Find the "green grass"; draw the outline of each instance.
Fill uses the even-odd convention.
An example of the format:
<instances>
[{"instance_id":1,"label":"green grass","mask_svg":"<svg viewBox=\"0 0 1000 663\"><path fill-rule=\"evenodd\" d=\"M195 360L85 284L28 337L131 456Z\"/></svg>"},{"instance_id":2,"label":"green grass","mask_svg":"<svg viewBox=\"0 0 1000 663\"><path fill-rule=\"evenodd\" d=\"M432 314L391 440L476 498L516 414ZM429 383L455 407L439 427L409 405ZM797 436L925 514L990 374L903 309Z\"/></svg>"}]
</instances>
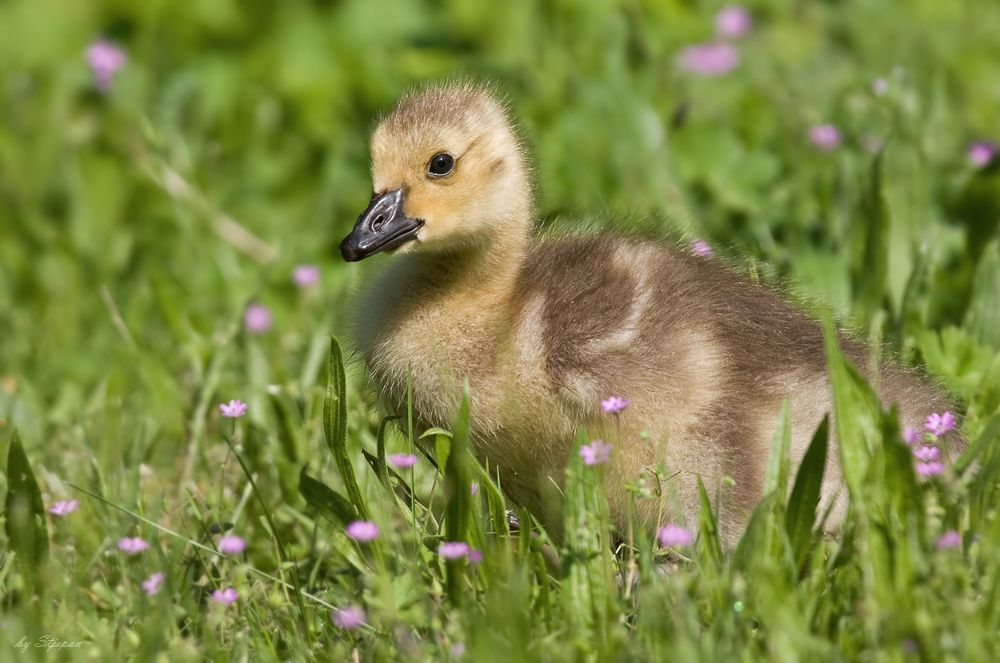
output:
<instances>
[{"instance_id":1,"label":"green grass","mask_svg":"<svg viewBox=\"0 0 1000 663\"><path fill-rule=\"evenodd\" d=\"M681 48L710 38L717 3L568 1L547 3L202 1L186 3L19 0L0 4L0 449L6 452L4 534L0 566L0 655L6 660L352 660L492 660L1000 661L1000 454L994 437L1000 425L1000 164L978 169L965 154L972 140L1000 140L1000 7L994 3L868 0L805 3L765 0L748 3L756 22L735 71L719 78L697 79L674 66ZM373 119L410 85L456 75L496 79L509 94L532 145L541 218L645 220L665 235L706 239L723 258L839 320L939 376L962 403L970 452L935 479L918 477L895 424L851 368L831 359L851 517L840 539L815 536L814 487L821 446L797 475L788 468L778 430L763 499L739 548L723 556L709 508L700 514L697 544L664 561L645 531L619 533L628 544L613 551L596 468L574 459L567 471L567 536L556 572L545 540L509 532L502 495L467 455L467 419L429 438L441 471L427 457L394 475L384 456L415 444L383 421L358 361L345 344L346 373L331 348L330 331L343 338L351 286L371 268L344 265L335 249L368 201L367 138ZM107 94L97 91L82 53L101 34L127 50L129 61ZM481 565L444 562L435 550L444 540L465 540L485 553ZM219 557L212 526L225 523L250 543L244 554ZM246 331L242 314L251 301L270 307L275 325L262 335ZM810 126L836 123L845 142L828 153L809 144ZM344 535L345 521L369 515L383 534L368 545ZM333 626L331 609L363 606L368 624L353 631ZM317 264L324 275L316 287L296 288L290 274L298 264ZM116 549L123 536L141 536L153 545L134 557ZM236 398L250 404L245 417L221 418L217 404ZM167 576L161 593L148 597L140 583L161 570ZM241 594L228 608L210 601L211 592L229 586ZM939 550L934 541L947 529L961 532L961 547ZM80 500L80 510L61 518L45 510L68 498ZM80 646L48 651L37 646L44 636ZM652 476L635 499L659 499ZM864 149L869 133L885 143L878 156ZM887 79L886 95L871 92L876 77Z\"/></svg>"}]
</instances>

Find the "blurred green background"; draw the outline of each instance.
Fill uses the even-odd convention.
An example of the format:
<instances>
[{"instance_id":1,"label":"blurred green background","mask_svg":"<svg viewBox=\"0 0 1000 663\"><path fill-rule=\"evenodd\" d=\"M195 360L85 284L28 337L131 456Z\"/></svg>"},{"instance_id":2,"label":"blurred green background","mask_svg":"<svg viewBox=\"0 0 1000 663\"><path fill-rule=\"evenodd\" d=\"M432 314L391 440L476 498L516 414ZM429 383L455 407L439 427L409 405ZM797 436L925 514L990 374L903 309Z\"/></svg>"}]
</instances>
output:
<instances>
[{"instance_id":1,"label":"blurred green background","mask_svg":"<svg viewBox=\"0 0 1000 663\"><path fill-rule=\"evenodd\" d=\"M936 373L962 401L970 439L1000 405L1000 160L979 157L1000 139L1000 3L990 0L755 0L746 4L754 23L745 35L722 40L712 22L724 2L664 0L436 1L166 1L0 0L0 438L3 450L17 427L48 504L79 495L62 483L71 480L130 508L147 507L176 529L203 497L212 513L227 513L239 497L216 484L229 420L220 420L217 404L238 398L251 404L243 425L248 462L298 553L310 550L310 529L298 515L297 471L308 461L339 489L323 439L320 414L330 331L342 332L351 288L372 266L343 265L336 248L370 198L367 139L376 117L409 88L456 76L498 82L524 126L538 183L537 212L541 219L646 220L667 236L706 241L720 257L816 307L831 306L843 323ZM134 522L90 500L85 512L53 525L53 541L71 530L76 545L56 546L67 574L50 623L66 623L75 615L119 654L123 646L107 624L127 570L98 558ZM352 362L351 444L373 448L374 401ZM685 66L693 45L725 43L739 55L732 70L705 77ZM107 86L99 86L85 54L102 38L128 58ZM268 329L248 329L243 316L250 304L264 304L273 318ZM291 278L296 265L318 265L321 283L301 288ZM810 138L814 127L836 126L838 143L824 148ZM259 567L274 568L277 559L259 544ZM934 614L947 615L956 593L945 594ZM176 627L169 616L158 615L164 634ZM996 633L986 614L980 633ZM186 549L177 544L171 574Z\"/></svg>"},{"instance_id":2,"label":"blurred green background","mask_svg":"<svg viewBox=\"0 0 1000 663\"><path fill-rule=\"evenodd\" d=\"M59 449L58 440L94 425L114 429L139 420L172 455L190 434L195 406L233 393L260 399L269 384L315 385L320 354L317 338L341 327L340 308L353 272L340 261L335 248L369 198L366 138L376 116L412 85L461 76L498 81L523 121L535 159L540 217L652 217L665 228L703 239L770 281L781 280L813 301L829 303L848 324L874 330L900 350L930 362L974 408L991 412L999 398L978 388L1000 345L999 173L972 163L966 152L972 141L1000 138L1000 9L996 2L887 1L800 2L765 0L748 3L754 27L733 42L741 61L729 74L703 78L677 63L684 48L713 39L712 17L722 3L672 1L435 2L237 2L96 2L32 0L0 3L0 414L5 439L16 424L31 448ZM102 36L129 58L107 91L98 89L84 54ZM243 308L257 300L272 309L275 326L262 335L241 331ZM297 264L320 265L323 288L302 294L289 279ZM810 128L829 122L838 128L843 142L830 151L809 142ZM220 344L239 348L218 365L210 385L204 380ZM264 424L263 407L250 410Z\"/></svg>"}]
</instances>

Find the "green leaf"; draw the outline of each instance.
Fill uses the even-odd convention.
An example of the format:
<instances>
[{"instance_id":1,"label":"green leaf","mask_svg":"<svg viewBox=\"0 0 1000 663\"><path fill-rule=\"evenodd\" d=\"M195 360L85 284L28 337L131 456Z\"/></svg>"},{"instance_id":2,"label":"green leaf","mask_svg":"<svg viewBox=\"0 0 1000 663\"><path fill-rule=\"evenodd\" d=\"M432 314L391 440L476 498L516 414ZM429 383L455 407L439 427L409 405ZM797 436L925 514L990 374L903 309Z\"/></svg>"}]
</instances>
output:
<instances>
[{"instance_id":1,"label":"green leaf","mask_svg":"<svg viewBox=\"0 0 1000 663\"><path fill-rule=\"evenodd\" d=\"M565 496L565 533L563 542L561 594L569 628L574 637L596 644L598 651L607 646L609 621L614 621L617 608L612 597L617 596L611 559L609 533L610 525L603 480L605 467L601 465L586 466L578 450L592 438L586 430L579 430L569 459L563 491Z\"/></svg>"},{"instance_id":2,"label":"green leaf","mask_svg":"<svg viewBox=\"0 0 1000 663\"><path fill-rule=\"evenodd\" d=\"M326 394L324 404L324 427L327 443L336 462L349 497L362 520L368 520L369 516L367 507L356 480L346 444L347 440L347 410L346 381L341 348L336 338L331 334L331 345Z\"/></svg>"},{"instance_id":3,"label":"green leaf","mask_svg":"<svg viewBox=\"0 0 1000 663\"><path fill-rule=\"evenodd\" d=\"M841 462L841 469L852 500L861 506L862 486L867 473L873 447L879 438L882 409L878 397L853 363L843 354L832 322L827 318L824 322L828 368L833 396L837 438Z\"/></svg>"},{"instance_id":4,"label":"green leaf","mask_svg":"<svg viewBox=\"0 0 1000 663\"><path fill-rule=\"evenodd\" d=\"M975 476L969 491L971 504L982 500L982 506L985 506L987 510L996 507L991 507L991 500L989 499L998 488L998 481L1000 481L1000 452L994 451L986 462L985 465Z\"/></svg>"},{"instance_id":5,"label":"green leaf","mask_svg":"<svg viewBox=\"0 0 1000 663\"><path fill-rule=\"evenodd\" d=\"M302 438L302 423L300 414L286 394L272 394L270 399L278 424L278 436L285 454L293 464L301 461L302 453L307 447Z\"/></svg>"},{"instance_id":6,"label":"green leaf","mask_svg":"<svg viewBox=\"0 0 1000 663\"><path fill-rule=\"evenodd\" d=\"M967 310L964 327L972 333L980 343L987 344L996 350L1000 350L1000 242L995 239L990 242L977 267L971 296Z\"/></svg>"},{"instance_id":7,"label":"green leaf","mask_svg":"<svg viewBox=\"0 0 1000 663\"><path fill-rule=\"evenodd\" d=\"M942 376L952 388L967 400L973 398L982 387L983 380L988 374L991 362L997 354L994 349L977 341L969 332L951 325L938 331L925 329L916 336L919 347L927 366L934 374Z\"/></svg>"},{"instance_id":8,"label":"green leaf","mask_svg":"<svg viewBox=\"0 0 1000 663\"><path fill-rule=\"evenodd\" d=\"M442 435L449 438L452 436L452 432L441 428L436 427L432 427L427 429L420 435L420 439L431 436L436 435Z\"/></svg>"},{"instance_id":9,"label":"green leaf","mask_svg":"<svg viewBox=\"0 0 1000 663\"><path fill-rule=\"evenodd\" d=\"M450 493L447 508L446 536L448 541L465 541L469 520L469 513L472 503L469 461L470 445L470 399L467 385L466 385L455 426L445 469L446 484Z\"/></svg>"},{"instance_id":10,"label":"green leaf","mask_svg":"<svg viewBox=\"0 0 1000 663\"><path fill-rule=\"evenodd\" d=\"M700 535L699 551L703 560L709 560L716 574L721 571L723 564L723 555L721 543L719 538L717 520L714 513L701 476L697 475L698 487L701 506L698 517L701 537Z\"/></svg>"},{"instance_id":11,"label":"green leaf","mask_svg":"<svg viewBox=\"0 0 1000 663\"><path fill-rule=\"evenodd\" d=\"M349 500L321 482L309 476L306 472L306 466L302 467L299 477L299 492L312 510L326 522L335 528L342 528L351 522L359 519L354 506Z\"/></svg>"},{"instance_id":12,"label":"green leaf","mask_svg":"<svg viewBox=\"0 0 1000 663\"><path fill-rule=\"evenodd\" d=\"M776 493L770 493L759 503L752 513L748 521L747 527L733 554L733 568L743 571L751 568L758 557L765 556L772 547L774 528L774 514L778 499Z\"/></svg>"},{"instance_id":13,"label":"green leaf","mask_svg":"<svg viewBox=\"0 0 1000 663\"><path fill-rule=\"evenodd\" d=\"M788 477L790 472L791 423L790 416L790 404L787 397L783 399L770 451L763 488L763 494L767 495L773 493L777 494L779 501L783 503L787 494Z\"/></svg>"},{"instance_id":14,"label":"green leaf","mask_svg":"<svg viewBox=\"0 0 1000 663\"><path fill-rule=\"evenodd\" d=\"M882 306L885 296L888 274L889 216L882 190L882 172L883 154L881 151L873 162L867 195L862 204L859 227L865 231L862 260L856 266L855 291L856 295L853 306L853 316L858 319L869 321Z\"/></svg>"},{"instance_id":15,"label":"green leaf","mask_svg":"<svg viewBox=\"0 0 1000 663\"><path fill-rule=\"evenodd\" d=\"M505 501L499 489L489 476L488 471L477 462L475 466L479 475L479 490L485 494L491 518L494 523L494 530L497 535L503 538L509 537L510 533Z\"/></svg>"},{"instance_id":16,"label":"green leaf","mask_svg":"<svg viewBox=\"0 0 1000 663\"><path fill-rule=\"evenodd\" d=\"M471 416L468 383L466 382L452 438L445 468L445 479L449 495L446 511L446 540L450 542L467 542L472 503L469 465ZM462 586L459 563L450 560L447 565L448 596L457 604L462 603ZM439 442L447 438L438 435Z\"/></svg>"},{"instance_id":17,"label":"green leaf","mask_svg":"<svg viewBox=\"0 0 1000 663\"><path fill-rule=\"evenodd\" d=\"M917 253L910 273L906 280L899 302L899 312L894 321L891 342L891 350L897 354L901 352L906 334L910 327L909 318L919 316L920 300L919 288L926 278L928 263L926 251L922 250ZM915 331L918 336L921 332ZM890 277L895 276L890 273Z\"/></svg>"},{"instance_id":18,"label":"green leaf","mask_svg":"<svg viewBox=\"0 0 1000 663\"><path fill-rule=\"evenodd\" d=\"M799 467L786 512L785 524L798 568L805 561L812 539L812 529L815 523L817 507L819 503L828 445L829 433L829 415L825 415L814 435Z\"/></svg>"},{"instance_id":19,"label":"green leaf","mask_svg":"<svg viewBox=\"0 0 1000 663\"><path fill-rule=\"evenodd\" d=\"M896 543L901 543L906 537L905 528L912 524L922 529L925 510L923 493L918 485L914 468L912 448L904 443L901 437L897 411L894 407L892 412L883 416L882 433L883 439L882 452L885 456L884 476L875 477L874 488L879 491L883 491L888 506L895 518L888 528L891 533L897 537ZM897 531L895 528L900 526L905 529Z\"/></svg>"},{"instance_id":20,"label":"green leaf","mask_svg":"<svg viewBox=\"0 0 1000 663\"><path fill-rule=\"evenodd\" d=\"M954 464L954 470L961 475L977 458L981 454L990 446L1000 429L1000 413L993 415L989 420L986 426L976 439L973 441Z\"/></svg>"},{"instance_id":21,"label":"green leaf","mask_svg":"<svg viewBox=\"0 0 1000 663\"><path fill-rule=\"evenodd\" d=\"M402 415L387 416L381 421L377 437L377 455L373 456L366 451L363 452L365 456L379 480L390 494L393 494L393 488L390 481L386 462L385 445L385 436L387 424L391 421L402 418Z\"/></svg>"},{"instance_id":22,"label":"green leaf","mask_svg":"<svg viewBox=\"0 0 1000 663\"><path fill-rule=\"evenodd\" d=\"M533 564L533 570L535 575L539 580L537 584L538 590L538 596L535 604L537 612L540 612L547 625L551 625L553 614L553 607L552 592L550 591L549 572L546 564L545 557L541 549L537 549L531 555L531 560ZM520 659L512 659L515 660L526 660L527 657ZM529 538L526 532L523 538Z\"/></svg>"},{"instance_id":23,"label":"green leaf","mask_svg":"<svg viewBox=\"0 0 1000 663\"><path fill-rule=\"evenodd\" d=\"M17 554L26 578L38 590L36 580L47 559L48 553L48 534L43 501L37 482L25 453L17 430L15 429L12 436L8 452L7 467L7 476L8 486L5 504L5 529L10 550Z\"/></svg>"},{"instance_id":24,"label":"green leaf","mask_svg":"<svg viewBox=\"0 0 1000 663\"><path fill-rule=\"evenodd\" d=\"M443 472L446 467L451 451L451 436L439 435L435 439L435 452L434 456L436 460L438 469Z\"/></svg>"}]
</instances>

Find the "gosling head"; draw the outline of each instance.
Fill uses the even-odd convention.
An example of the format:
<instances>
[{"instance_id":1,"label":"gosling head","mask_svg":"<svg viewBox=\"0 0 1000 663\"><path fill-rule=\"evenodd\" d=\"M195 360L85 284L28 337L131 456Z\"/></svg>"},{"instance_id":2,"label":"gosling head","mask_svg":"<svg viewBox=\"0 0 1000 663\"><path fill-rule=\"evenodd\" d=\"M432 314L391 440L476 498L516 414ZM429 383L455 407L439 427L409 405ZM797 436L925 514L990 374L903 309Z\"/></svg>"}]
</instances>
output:
<instances>
[{"instance_id":1,"label":"gosling head","mask_svg":"<svg viewBox=\"0 0 1000 663\"><path fill-rule=\"evenodd\" d=\"M339 246L344 260L354 262L380 252L432 251L447 252L486 246L504 234L525 233L531 217L530 187L519 142L504 107L487 89L466 85L451 85L429 89L403 98L396 108L377 126L371 142L373 193L369 206L360 214L352 231Z\"/></svg>"}]
</instances>

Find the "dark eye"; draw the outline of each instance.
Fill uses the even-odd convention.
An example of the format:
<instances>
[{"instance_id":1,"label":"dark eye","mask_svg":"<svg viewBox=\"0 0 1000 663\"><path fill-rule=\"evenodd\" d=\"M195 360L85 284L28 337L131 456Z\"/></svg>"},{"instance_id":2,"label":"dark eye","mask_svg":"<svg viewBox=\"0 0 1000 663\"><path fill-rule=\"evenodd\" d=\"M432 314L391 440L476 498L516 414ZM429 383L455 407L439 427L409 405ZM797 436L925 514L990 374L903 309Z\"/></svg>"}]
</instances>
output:
<instances>
[{"instance_id":1,"label":"dark eye","mask_svg":"<svg viewBox=\"0 0 1000 663\"><path fill-rule=\"evenodd\" d=\"M442 153L434 156L430 161L428 167L429 174L433 176L443 176L448 174L453 170L455 162L454 158L450 155L446 153Z\"/></svg>"}]
</instances>

